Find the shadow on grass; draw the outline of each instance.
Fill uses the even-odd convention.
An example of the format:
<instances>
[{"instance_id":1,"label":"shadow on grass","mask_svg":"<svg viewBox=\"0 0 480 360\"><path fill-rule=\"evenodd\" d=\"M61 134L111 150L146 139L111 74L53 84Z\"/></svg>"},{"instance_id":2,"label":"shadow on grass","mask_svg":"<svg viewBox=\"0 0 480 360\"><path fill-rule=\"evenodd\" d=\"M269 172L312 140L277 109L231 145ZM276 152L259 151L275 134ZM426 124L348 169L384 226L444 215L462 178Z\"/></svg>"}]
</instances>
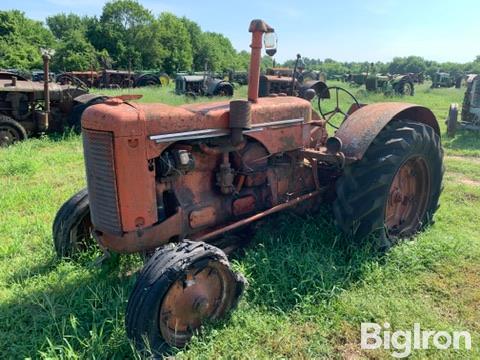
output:
<instances>
[{"instance_id":1,"label":"shadow on grass","mask_svg":"<svg viewBox=\"0 0 480 360\"><path fill-rule=\"evenodd\" d=\"M250 284L246 296L249 303L276 311L287 312L296 308L328 301L360 279L366 263L378 258L380 255L371 244L373 240L360 244L354 243L339 232L333 224L331 208L326 206L318 214L307 216L300 216L292 213L280 214L274 217L258 230L254 242L246 249L245 254L240 260Z\"/></svg>"},{"instance_id":2,"label":"shadow on grass","mask_svg":"<svg viewBox=\"0 0 480 360\"><path fill-rule=\"evenodd\" d=\"M9 279L12 295L0 304L0 347L2 351L1 358L35 358L39 357L54 358L88 358L119 359L132 358L132 349L125 336L123 315L128 297L135 279L130 274L139 267L130 260L114 258L101 267L93 265L91 259L81 259L80 263L59 260L52 258L34 268L17 272Z\"/></svg>"}]
</instances>

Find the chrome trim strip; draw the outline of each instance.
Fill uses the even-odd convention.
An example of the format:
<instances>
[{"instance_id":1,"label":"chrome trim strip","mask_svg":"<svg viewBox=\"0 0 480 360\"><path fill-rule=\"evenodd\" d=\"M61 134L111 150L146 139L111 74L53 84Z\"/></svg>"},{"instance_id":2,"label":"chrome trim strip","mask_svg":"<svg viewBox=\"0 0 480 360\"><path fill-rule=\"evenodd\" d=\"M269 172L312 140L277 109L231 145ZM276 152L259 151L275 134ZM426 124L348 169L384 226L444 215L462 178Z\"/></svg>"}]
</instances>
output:
<instances>
[{"instance_id":1,"label":"chrome trim strip","mask_svg":"<svg viewBox=\"0 0 480 360\"><path fill-rule=\"evenodd\" d=\"M304 118L296 118L298 119L293 119L283 120L271 122L255 124L252 125L252 128L261 127L269 127L281 125L287 125L299 123L304 121Z\"/></svg>"},{"instance_id":2,"label":"chrome trim strip","mask_svg":"<svg viewBox=\"0 0 480 360\"><path fill-rule=\"evenodd\" d=\"M183 132L155 135L150 136L149 139L155 141L156 143L169 142L184 140L189 140L207 138L225 136L230 133L230 129L202 129L204 130L199 130ZM253 124L251 129L245 130L244 129L244 133L249 133L254 132L261 131L265 128L279 126L287 126L294 125L299 123L303 123L304 119L302 118L298 118L296 119L292 119L269 122L265 123Z\"/></svg>"}]
</instances>

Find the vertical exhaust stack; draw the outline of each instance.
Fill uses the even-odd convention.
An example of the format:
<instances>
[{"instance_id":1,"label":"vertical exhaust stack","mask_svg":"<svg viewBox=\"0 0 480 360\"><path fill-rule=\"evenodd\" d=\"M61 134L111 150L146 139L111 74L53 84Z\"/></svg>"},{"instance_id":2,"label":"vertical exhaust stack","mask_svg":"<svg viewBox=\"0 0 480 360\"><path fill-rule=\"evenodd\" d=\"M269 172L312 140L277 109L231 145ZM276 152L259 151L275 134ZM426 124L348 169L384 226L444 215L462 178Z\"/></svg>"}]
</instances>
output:
<instances>
[{"instance_id":1,"label":"vertical exhaust stack","mask_svg":"<svg viewBox=\"0 0 480 360\"><path fill-rule=\"evenodd\" d=\"M49 61L54 54L54 50L50 49L43 49L42 47L41 52L43 61L44 95L44 109L43 114L41 114L39 122L37 123L38 131L45 131L48 129L50 109L50 104L49 81Z\"/></svg>"},{"instance_id":2,"label":"vertical exhaust stack","mask_svg":"<svg viewBox=\"0 0 480 360\"><path fill-rule=\"evenodd\" d=\"M258 101L259 82L261 60L262 38L264 33L274 33L274 29L267 24L262 20L255 19L251 21L250 25L249 30L252 34L251 52L250 67L249 71L248 96L248 101L255 103ZM272 49L267 49L267 53L271 56L275 53L275 49L271 48Z\"/></svg>"},{"instance_id":3,"label":"vertical exhaust stack","mask_svg":"<svg viewBox=\"0 0 480 360\"><path fill-rule=\"evenodd\" d=\"M43 60L43 68L44 72L43 76L44 84L44 110L48 120L48 115L50 111L50 104L49 83L49 62L50 56L49 54L45 52L42 56Z\"/></svg>"}]
</instances>

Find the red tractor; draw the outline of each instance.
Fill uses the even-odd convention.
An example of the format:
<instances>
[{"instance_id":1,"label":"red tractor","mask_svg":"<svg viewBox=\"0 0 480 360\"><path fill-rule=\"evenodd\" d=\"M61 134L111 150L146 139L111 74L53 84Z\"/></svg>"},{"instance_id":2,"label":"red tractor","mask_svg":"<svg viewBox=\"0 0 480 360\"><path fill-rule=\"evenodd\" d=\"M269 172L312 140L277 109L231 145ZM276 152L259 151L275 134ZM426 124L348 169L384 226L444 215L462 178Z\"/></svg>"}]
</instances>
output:
<instances>
[{"instance_id":1,"label":"red tractor","mask_svg":"<svg viewBox=\"0 0 480 360\"><path fill-rule=\"evenodd\" d=\"M312 211L334 195L333 211L338 227L354 237L363 238L374 232L380 247L387 248L400 239L409 238L429 224L438 206L443 174L443 154L438 123L429 108L404 103L380 103L362 106L357 102L346 111L339 105L322 116L313 110L309 101L295 96L258 97L262 38L269 55L275 54L276 41L274 29L261 20L252 20L249 30L252 34L248 99L174 107L163 104L139 104L116 99L108 99L85 110L82 119L82 126L88 190L83 190L66 202L58 212L53 227L56 250L60 256L71 256L85 248L93 237L104 251L148 254L146 264L137 279L126 309L126 333L140 350L148 348L160 354L170 346L183 347L207 320L221 318L234 307L244 288L244 278L232 270L226 255L237 245L234 237L220 238L223 234L244 229L248 225L273 213L294 208L299 212ZM333 136L327 135L327 124L335 114L342 114L343 122ZM332 88L328 96L337 96L342 89Z\"/></svg>"}]
</instances>

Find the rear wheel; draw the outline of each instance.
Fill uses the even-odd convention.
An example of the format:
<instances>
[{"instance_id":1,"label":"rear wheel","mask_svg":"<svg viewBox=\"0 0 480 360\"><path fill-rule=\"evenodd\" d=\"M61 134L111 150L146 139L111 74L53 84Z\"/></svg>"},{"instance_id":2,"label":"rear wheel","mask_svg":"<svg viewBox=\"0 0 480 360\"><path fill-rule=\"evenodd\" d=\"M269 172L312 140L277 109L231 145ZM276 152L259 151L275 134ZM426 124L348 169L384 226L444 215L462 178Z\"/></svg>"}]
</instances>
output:
<instances>
[{"instance_id":1,"label":"rear wheel","mask_svg":"<svg viewBox=\"0 0 480 360\"><path fill-rule=\"evenodd\" d=\"M232 271L225 254L219 249L213 246L202 242L183 241L177 244L169 244L159 249L155 253L148 261L138 278L134 289L129 299L126 314L126 327L129 338L133 340L140 351L148 349L157 354L164 352L170 347L183 347L206 321L221 318L235 305L244 288L244 279Z\"/></svg>"},{"instance_id":2,"label":"rear wheel","mask_svg":"<svg viewBox=\"0 0 480 360\"><path fill-rule=\"evenodd\" d=\"M19 141L25 140L27 137L26 131L22 125L18 122L9 117L4 115L0 115L0 147L6 147L11 145Z\"/></svg>"},{"instance_id":3,"label":"rear wheel","mask_svg":"<svg viewBox=\"0 0 480 360\"><path fill-rule=\"evenodd\" d=\"M336 184L337 198L334 203L334 210L337 226L359 239L371 233L377 233L382 240L381 247L388 248L398 239L407 238L413 235L431 222L434 213L438 207L438 202L442 187L443 167L442 163L443 153L439 137L432 128L424 124L408 121L395 121L384 128L370 146L362 159L346 168L344 173Z\"/></svg>"},{"instance_id":4,"label":"rear wheel","mask_svg":"<svg viewBox=\"0 0 480 360\"><path fill-rule=\"evenodd\" d=\"M226 96L230 97L233 96L233 88L232 86L228 84L223 84L225 85L222 85L215 91L214 96Z\"/></svg>"},{"instance_id":5,"label":"rear wheel","mask_svg":"<svg viewBox=\"0 0 480 360\"><path fill-rule=\"evenodd\" d=\"M413 96L414 94L414 89L413 84L407 81L404 81L399 84L398 85L397 92L402 95L407 96Z\"/></svg>"},{"instance_id":6,"label":"rear wheel","mask_svg":"<svg viewBox=\"0 0 480 360\"><path fill-rule=\"evenodd\" d=\"M64 203L57 213L52 228L53 238L56 252L59 257L72 257L88 249L95 242L91 236L92 222L91 224L89 202L87 189L83 189Z\"/></svg>"}]
</instances>

